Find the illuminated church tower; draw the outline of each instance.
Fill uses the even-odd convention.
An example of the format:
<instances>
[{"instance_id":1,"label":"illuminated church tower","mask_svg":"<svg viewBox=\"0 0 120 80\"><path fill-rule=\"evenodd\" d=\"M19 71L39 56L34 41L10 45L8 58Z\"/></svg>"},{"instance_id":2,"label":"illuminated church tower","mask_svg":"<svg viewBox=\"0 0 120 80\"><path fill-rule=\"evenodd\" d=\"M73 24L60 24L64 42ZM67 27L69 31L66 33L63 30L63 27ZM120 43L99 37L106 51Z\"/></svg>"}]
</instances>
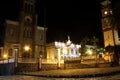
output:
<instances>
[{"instance_id":1,"label":"illuminated church tower","mask_svg":"<svg viewBox=\"0 0 120 80\"><path fill-rule=\"evenodd\" d=\"M15 52L17 55L17 57L21 57L34 58L32 57L36 58L40 57L41 54L45 59L46 55L45 51L46 49L45 50L46 40L46 28L38 26L37 23L37 15L35 10L35 6L36 0L22 0L21 3L22 1L22 6L20 11L19 20L17 21L10 20L6 19L4 24L5 28L5 32L3 46L2 45L3 49L3 52L5 53L1 53L1 55L6 54L10 57L14 57Z\"/></svg>"},{"instance_id":2,"label":"illuminated church tower","mask_svg":"<svg viewBox=\"0 0 120 80\"><path fill-rule=\"evenodd\" d=\"M35 0L24 0L23 2L22 9L20 15L20 43L21 45L19 46L23 46L21 48L22 54L22 56L28 57L32 57L33 56L33 52L34 46L33 48L35 36L35 30L37 27L37 16L35 12ZM30 47L29 52L24 50L25 47L29 47L29 49ZM23 47L23 50L22 48Z\"/></svg>"},{"instance_id":3,"label":"illuminated church tower","mask_svg":"<svg viewBox=\"0 0 120 80\"><path fill-rule=\"evenodd\" d=\"M104 41L104 47L105 47L109 45L113 46L116 45L120 44L119 35L118 36L118 31L115 26L113 26L111 22L112 20L113 15L112 17L113 13L111 7L111 2L108 0L106 0L101 3L102 7L101 12L102 10L102 20L101 18L102 22L102 26Z\"/></svg>"},{"instance_id":4,"label":"illuminated church tower","mask_svg":"<svg viewBox=\"0 0 120 80\"><path fill-rule=\"evenodd\" d=\"M22 11L21 9L20 24L21 29L20 27L20 34L21 32L20 37L20 43L22 47L30 46L28 47L30 47L29 54L28 53L29 57L40 57L38 56L43 55L44 58L45 56L45 54L46 50L45 52L46 48L45 50L46 36L46 28L38 26L37 23L37 15L35 10L35 6L36 0L23 0ZM22 51L23 56L25 54L27 54L25 50L21 48L23 52Z\"/></svg>"}]
</instances>

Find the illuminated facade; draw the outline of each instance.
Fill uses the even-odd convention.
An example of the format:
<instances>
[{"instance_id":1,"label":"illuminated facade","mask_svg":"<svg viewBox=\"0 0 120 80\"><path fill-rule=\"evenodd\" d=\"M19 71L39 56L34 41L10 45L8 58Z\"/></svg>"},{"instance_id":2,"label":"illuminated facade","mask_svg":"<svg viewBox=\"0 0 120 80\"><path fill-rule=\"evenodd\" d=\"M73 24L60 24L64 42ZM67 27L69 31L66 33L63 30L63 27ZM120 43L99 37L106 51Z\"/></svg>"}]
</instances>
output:
<instances>
[{"instance_id":1,"label":"illuminated facade","mask_svg":"<svg viewBox=\"0 0 120 80\"><path fill-rule=\"evenodd\" d=\"M111 7L110 8L111 2L108 0L106 0L101 3L102 7L101 11L102 13L102 20L101 18L102 23L102 27L104 40L104 47L108 46L109 45L114 46L115 45L119 45L120 43L119 35L118 32L117 28L114 28L116 27L111 24L112 18L113 13Z\"/></svg>"},{"instance_id":2,"label":"illuminated facade","mask_svg":"<svg viewBox=\"0 0 120 80\"><path fill-rule=\"evenodd\" d=\"M108 0L106 0L101 3L102 7L101 11L102 13L102 20L101 18L102 24L103 35L104 41L104 47L106 47L110 45L111 46L120 45L120 34L118 34L118 30L115 25L113 25L111 24L112 20L112 16L113 14L111 6L111 2ZM111 62L112 61L114 52L110 53L107 53L103 55L105 60L107 60Z\"/></svg>"},{"instance_id":3,"label":"illuminated facade","mask_svg":"<svg viewBox=\"0 0 120 80\"><path fill-rule=\"evenodd\" d=\"M16 52L18 57L37 58L41 55L42 55L44 59L46 56L46 51L45 47L46 43L46 28L38 26L37 23L37 15L35 11L35 0L23 0L23 3L22 8L20 12L19 20L18 21L6 20L5 21L4 25L5 29L4 30L5 34L3 38L3 45L1 47L2 49L1 50L2 54L1 52L1 58L2 56L2 55L6 54L10 57L13 57Z\"/></svg>"},{"instance_id":4,"label":"illuminated facade","mask_svg":"<svg viewBox=\"0 0 120 80\"><path fill-rule=\"evenodd\" d=\"M79 49L80 49L81 45L77 45L72 43L70 40L70 38L68 37L68 41L65 43L64 42L54 42L55 43L47 44L47 47L46 47L47 48L47 59L58 59L59 56L60 56L60 59L64 59L64 58L77 58L77 57L80 57ZM60 54L59 53L60 53ZM58 55L59 54L59 55Z\"/></svg>"}]
</instances>

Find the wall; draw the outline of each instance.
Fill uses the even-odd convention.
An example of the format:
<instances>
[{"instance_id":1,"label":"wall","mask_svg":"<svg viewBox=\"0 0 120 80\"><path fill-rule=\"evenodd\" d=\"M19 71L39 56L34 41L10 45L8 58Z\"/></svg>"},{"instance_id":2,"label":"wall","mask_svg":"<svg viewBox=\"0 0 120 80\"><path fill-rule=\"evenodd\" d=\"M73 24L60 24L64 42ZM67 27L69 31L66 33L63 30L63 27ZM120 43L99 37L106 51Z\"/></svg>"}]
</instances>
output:
<instances>
[{"instance_id":1,"label":"wall","mask_svg":"<svg viewBox=\"0 0 120 80\"><path fill-rule=\"evenodd\" d=\"M16 73L19 72L31 72L38 71L39 65L38 67L38 63L18 63L18 67L16 69Z\"/></svg>"},{"instance_id":2,"label":"wall","mask_svg":"<svg viewBox=\"0 0 120 80\"><path fill-rule=\"evenodd\" d=\"M14 74L14 63L6 63L4 64L0 64L0 76L5 75L10 75Z\"/></svg>"}]
</instances>

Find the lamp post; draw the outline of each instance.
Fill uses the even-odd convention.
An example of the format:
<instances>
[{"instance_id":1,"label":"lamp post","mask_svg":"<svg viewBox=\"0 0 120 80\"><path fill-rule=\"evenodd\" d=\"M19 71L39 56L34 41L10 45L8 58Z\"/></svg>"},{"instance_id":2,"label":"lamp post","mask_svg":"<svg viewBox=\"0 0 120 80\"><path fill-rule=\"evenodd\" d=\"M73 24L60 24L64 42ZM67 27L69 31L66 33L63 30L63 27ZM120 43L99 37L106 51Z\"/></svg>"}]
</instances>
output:
<instances>
[{"instance_id":1,"label":"lamp post","mask_svg":"<svg viewBox=\"0 0 120 80\"><path fill-rule=\"evenodd\" d=\"M59 42L55 42L55 47L56 47L58 51L57 55L58 53L58 68L60 68L61 56L61 50L64 46L64 43Z\"/></svg>"},{"instance_id":2,"label":"lamp post","mask_svg":"<svg viewBox=\"0 0 120 80\"><path fill-rule=\"evenodd\" d=\"M42 69L42 55L40 55L38 61L39 59L38 64L38 71Z\"/></svg>"},{"instance_id":3,"label":"lamp post","mask_svg":"<svg viewBox=\"0 0 120 80\"><path fill-rule=\"evenodd\" d=\"M30 47L26 45L25 48L24 46L25 51L29 51L30 49Z\"/></svg>"},{"instance_id":4,"label":"lamp post","mask_svg":"<svg viewBox=\"0 0 120 80\"><path fill-rule=\"evenodd\" d=\"M24 50L28 53L24 55L26 56L24 57L28 57L29 56L28 52L30 49L30 48L27 44L25 47L24 45Z\"/></svg>"},{"instance_id":5,"label":"lamp post","mask_svg":"<svg viewBox=\"0 0 120 80\"><path fill-rule=\"evenodd\" d=\"M9 59L7 54L4 54L3 56L4 60L2 61L7 60L8 64L9 63Z\"/></svg>"},{"instance_id":6,"label":"lamp post","mask_svg":"<svg viewBox=\"0 0 120 80\"><path fill-rule=\"evenodd\" d=\"M66 63L65 65L66 61L66 57L67 53L67 48L65 48L63 49L64 59L64 69L66 69Z\"/></svg>"}]
</instances>

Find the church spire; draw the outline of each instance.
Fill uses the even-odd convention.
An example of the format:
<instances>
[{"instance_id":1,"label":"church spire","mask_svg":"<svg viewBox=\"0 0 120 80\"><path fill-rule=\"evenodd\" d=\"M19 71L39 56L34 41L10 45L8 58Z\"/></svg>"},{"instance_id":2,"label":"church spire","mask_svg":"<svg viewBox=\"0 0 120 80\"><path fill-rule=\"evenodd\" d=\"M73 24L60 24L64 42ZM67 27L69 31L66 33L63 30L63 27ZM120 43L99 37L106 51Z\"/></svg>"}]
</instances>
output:
<instances>
[{"instance_id":1,"label":"church spire","mask_svg":"<svg viewBox=\"0 0 120 80\"><path fill-rule=\"evenodd\" d=\"M67 45L69 46L71 44L70 37L69 35L68 38Z\"/></svg>"}]
</instances>

